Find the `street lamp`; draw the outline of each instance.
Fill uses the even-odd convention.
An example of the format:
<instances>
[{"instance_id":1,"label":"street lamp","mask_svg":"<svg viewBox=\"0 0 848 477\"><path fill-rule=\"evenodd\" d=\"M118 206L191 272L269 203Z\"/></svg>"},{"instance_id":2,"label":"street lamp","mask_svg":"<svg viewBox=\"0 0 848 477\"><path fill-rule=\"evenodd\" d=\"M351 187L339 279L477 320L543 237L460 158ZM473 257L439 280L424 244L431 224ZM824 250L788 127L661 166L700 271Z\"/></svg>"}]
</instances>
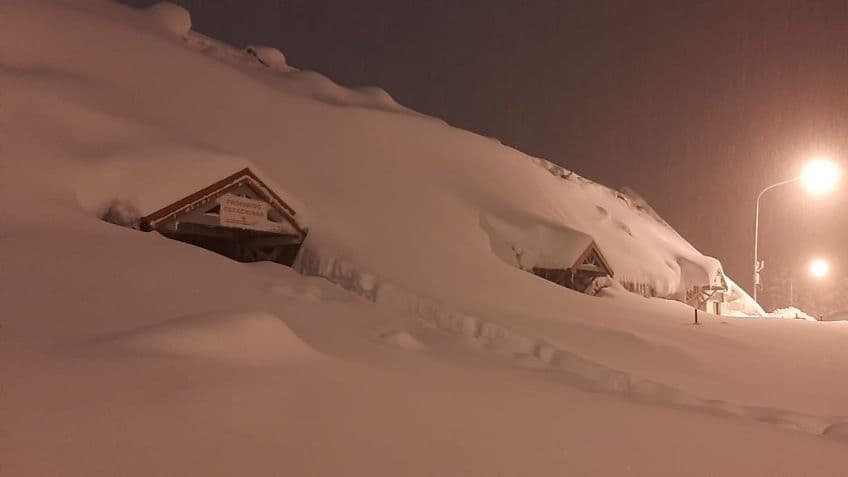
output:
<instances>
[{"instance_id":1,"label":"street lamp","mask_svg":"<svg viewBox=\"0 0 848 477\"><path fill-rule=\"evenodd\" d=\"M816 278L822 278L828 275L830 268L829 263L822 259L815 259L810 262L809 269L811 275Z\"/></svg>"},{"instance_id":2,"label":"street lamp","mask_svg":"<svg viewBox=\"0 0 848 477\"><path fill-rule=\"evenodd\" d=\"M832 191L836 186L839 180L840 171L837 165L831 161L821 158L810 161L803 170L800 180L803 186L813 195L822 195Z\"/></svg>"},{"instance_id":3,"label":"street lamp","mask_svg":"<svg viewBox=\"0 0 848 477\"><path fill-rule=\"evenodd\" d=\"M760 273L764 266L764 261L760 261L758 257L758 243L759 209L760 201L763 195L768 191L781 186L799 182L813 195L822 195L833 190L837 184L841 173L839 167L833 162L825 158L816 158L807 163L800 176L773 184L761 190L758 195L756 200L755 223L754 252L754 277L753 298L757 302L758 290L760 283Z\"/></svg>"},{"instance_id":4,"label":"street lamp","mask_svg":"<svg viewBox=\"0 0 848 477\"><path fill-rule=\"evenodd\" d=\"M827 276L830 271L830 265L826 260L818 258L810 261L808 270L811 276L816 279L821 279ZM789 295L788 307L794 307L793 279L791 275L787 279ZM798 318L798 314L796 310L796 318Z\"/></svg>"}]
</instances>

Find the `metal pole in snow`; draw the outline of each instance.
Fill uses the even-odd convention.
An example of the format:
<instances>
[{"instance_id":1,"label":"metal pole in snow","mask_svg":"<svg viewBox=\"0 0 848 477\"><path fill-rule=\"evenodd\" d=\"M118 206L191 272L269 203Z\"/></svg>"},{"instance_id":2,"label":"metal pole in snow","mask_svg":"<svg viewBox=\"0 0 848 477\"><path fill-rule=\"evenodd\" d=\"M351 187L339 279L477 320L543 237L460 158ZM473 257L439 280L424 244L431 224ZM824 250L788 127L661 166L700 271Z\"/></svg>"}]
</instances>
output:
<instances>
[{"instance_id":1,"label":"metal pole in snow","mask_svg":"<svg viewBox=\"0 0 848 477\"><path fill-rule=\"evenodd\" d=\"M756 201L754 231L754 262L753 273L753 298L755 302L758 300L758 288L760 284L760 273L762 270L764 264L759 260L758 253L758 240L759 234L758 230L759 226L759 213L760 201L765 192L780 186L796 182L800 180L800 177L795 178L779 182L771 185L761 190L757 196Z\"/></svg>"},{"instance_id":2,"label":"metal pole in snow","mask_svg":"<svg viewBox=\"0 0 848 477\"><path fill-rule=\"evenodd\" d=\"M699 324L698 317L698 308L694 308L694 322L696 325Z\"/></svg>"}]
</instances>

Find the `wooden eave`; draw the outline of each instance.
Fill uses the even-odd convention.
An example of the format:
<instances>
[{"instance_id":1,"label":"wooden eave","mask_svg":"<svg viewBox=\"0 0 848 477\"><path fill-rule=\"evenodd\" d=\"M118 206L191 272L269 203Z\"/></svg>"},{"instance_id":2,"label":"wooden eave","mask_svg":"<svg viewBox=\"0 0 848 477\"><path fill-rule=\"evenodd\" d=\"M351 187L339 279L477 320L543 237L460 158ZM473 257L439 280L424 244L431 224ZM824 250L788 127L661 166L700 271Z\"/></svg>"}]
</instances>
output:
<instances>
[{"instance_id":1,"label":"wooden eave","mask_svg":"<svg viewBox=\"0 0 848 477\"><path fill-rule=\"evenodd\" d=\"M242 185L248 186L259 196L280 210L283 216L300 234L305 236L306 231L293 219L297 212L263 182L247 167L237 172L150 214L143 218L152 226L174 217L183 212L189 211L198 206L212 201L231 190Z\"/></svg>"}]
</instances>

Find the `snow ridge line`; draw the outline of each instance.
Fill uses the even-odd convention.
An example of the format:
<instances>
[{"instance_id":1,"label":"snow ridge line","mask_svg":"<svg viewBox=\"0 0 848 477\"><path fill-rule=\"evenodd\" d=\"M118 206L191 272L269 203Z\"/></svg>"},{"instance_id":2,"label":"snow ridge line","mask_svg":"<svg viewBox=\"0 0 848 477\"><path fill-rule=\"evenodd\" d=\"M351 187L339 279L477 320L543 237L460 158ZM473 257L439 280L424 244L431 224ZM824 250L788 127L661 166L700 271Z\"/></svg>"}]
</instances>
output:
<instances>
[{"instance_id":1,"label":"snow ridge line","mask_svg":"<svg viewBox=\"0 0 848 477\"><path fill-rule=\"evenodd\" d=\"M567 385L586 391L617 395L638 402L749 420L837 440L848 443L848 416L817 416L788 410L741 404L723 400L702 398L670 385L650 380L636 380L631 373L609 367L581 356L546 340L523 335L504 326L452 309L437 301L423 297L391 283L380 280L376 275L361 271L350 261L336 257L324 258L313 249L304 246L293 267L301 274L322 277L343 288L366 298L379 306L397 310L403 310L418 317L430 326L453 335L475 341L490 351L520 359L532 359L559 373Z\"/></svg>"}]
</instances>

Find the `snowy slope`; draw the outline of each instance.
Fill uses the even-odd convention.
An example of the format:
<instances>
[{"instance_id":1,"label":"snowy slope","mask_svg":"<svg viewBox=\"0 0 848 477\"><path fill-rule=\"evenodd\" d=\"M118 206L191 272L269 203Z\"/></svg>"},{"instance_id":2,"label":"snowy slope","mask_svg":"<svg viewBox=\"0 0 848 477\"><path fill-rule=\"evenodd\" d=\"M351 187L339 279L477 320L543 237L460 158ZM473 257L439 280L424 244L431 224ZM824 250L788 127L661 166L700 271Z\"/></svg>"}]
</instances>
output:
<instances>
[{"instance_id":1,"label":"snowy slope","mask_svg":"<svg viewBox=\"0 0 848 477\"><path fill-rule=\"evenodd\" d=\"M607 298L585 296L540 280L495 253L530 227L545 231L529 248L557 244L561 231L580 230L594 237L620 277L651 285L663 297L711 280L721 265L702 255L637 200L492 141L407 110L376 90L349 91L314 73L259 63L248 54L187 31L187 17L167 6L163 16L103 2L0 2L0 201L0 254L3 312L0 316L0 379L11 384L0 398L0 421L13 432L0 432L0 459L13 475L174 474L336 474L354 468L359 475L478 475L540 473L679 475L697 464L695 475L772 473L838 475L845 449L848 386L838 385L846 357L846 324L705 318L703 327L689 326L691 309L681 304L612 290ZM116 199L147 209L247 165L262 171L309 217L310 233L296 268L340 284L266 264L243 265L188 245L104 223L97 217Z\"/></svg>"},{"instance_id":2,"label":"snowy slope","mask_svg":"<svg viewBox=\"0 0 848 477\"><path fill-rule=\"evenodd\" d=\"M299 72L276 71L224 60L172 33L123 31L104 42L110 28L57 38L60 28L26 21L4 26L4 41L13 42L21 36L46 39L9 52L8 63L24 71L56 69L74 72L51 87L27 81L28 90L14 96L41 95L45 88L66 100L56 112L56 98L31 98L52 111L44 126L68 136L69 121L74 134L55 146L64 150L85 149L86 156L97 156L99 169L92 174L104 178L103 185L86 181L65 185L68 193L86 196L84 204L105 203L127 188L136 189L152 176L165 180L174 167L203 171L194 182L205 180L221 169L215 164L224 152L248 158L307 203L331 234L343 236L342 243L325 244L324 255L342 255L392 281L406 281L395 275L412 254L406 253L428 234L451 232L425 242L441 260L414 264L414 269L433 277L446 262L465 269L465 277L495 266L480 223L490 213L515 224L566 225L593 235L622 278L648 283L662 296L679 295L688 284L708 283L720 264L702 256L672 230L631 206L627 197L570 173L566 179L550 174L550 165L469 133L414 116L386 114L369 109L329 107L279 92L309 87L306 97L327 96L325 80L304 81ZM107 13L132 19L139 29L156 24L142 14L115 10ZM130 180L116 181L102 169L123 168ZM694 263L695 277L681 274L681 264ZM353 230L335 230L340 222L360 224ZM166 54L146 46L149 41L160 43ZM458 252L465 259L458 263L449 254ZM186 181L187 191L196 185ZM345 102L357 107L361 101Z\"/></svg>"}]
</instances>

